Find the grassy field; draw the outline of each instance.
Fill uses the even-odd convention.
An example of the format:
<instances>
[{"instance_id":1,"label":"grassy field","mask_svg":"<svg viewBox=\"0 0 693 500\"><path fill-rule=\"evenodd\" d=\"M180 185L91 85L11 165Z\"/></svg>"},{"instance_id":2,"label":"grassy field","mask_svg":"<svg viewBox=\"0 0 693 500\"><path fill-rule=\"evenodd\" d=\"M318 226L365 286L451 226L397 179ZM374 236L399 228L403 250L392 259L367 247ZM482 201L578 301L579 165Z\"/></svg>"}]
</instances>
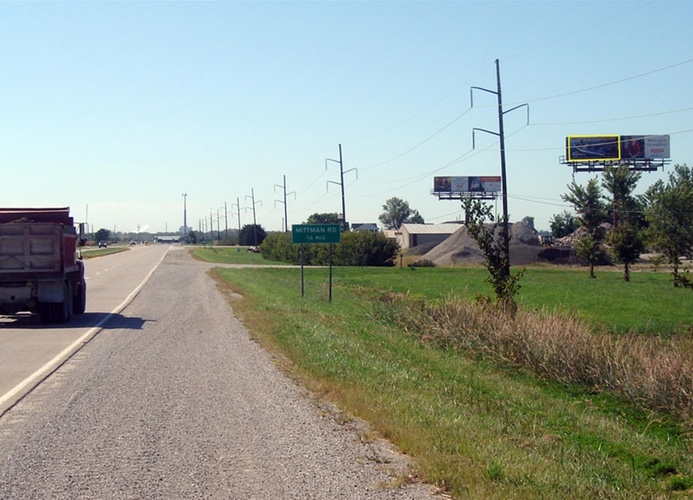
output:
<instances>
[{"instance_id":1,"label":"grassy field","mask_svg":"<svg viewBox=\"0 0 693 500\"><path fill-rule=\"evenodd\" d=\"M619 272L608 271L596 272L597 279L589 279L587 271L576 269L561 269L537 267L527 269L522 279L518 302L522 307L534 310L560 311L573 313L595 325L616 332L634 332L654 334L666 334L685 331L693 324L690 311L693 306L693 294L690 290L674 289L671 273L634 272L630 282L624 282ZM334 273L340 282L348 286L359 285L379 290L390 290L398 292L407 292L430 299L444 298L451 293L471 299L478 294L492 296L492 288L484 281L488 274L484 268L471 268L363 269L350 269L348 273Z\"/></svg>"},{"instance_id":2,"label":"grassy field","mask_svg":"<svg viewBox=\"0 0 693 500\"><path fill-rule=\"evenodd\" d=\"M232 303L235 310L263 346L280 353L288 360L284 369L317 394L336 402L344 412L367 420L374 431L394 442L400 449L414 457L420 479L437 484L457 498L689 498L693 487L693 466L690 425L666 413L647 411L626 403L617 396L600 388L561 384L512 365L468 351L438 348L398 326L386 299L393 291L431 302L445 302L451 293L472 300L478 294L490 294L484 269L335 268L333 302L328 302L327 269L306 269L305 298L300 296L299 270L295 269L215 269L219 284L245 297ZM529 268L523 278L519 299L522 309L571 311L588 321L593 329L667 336L674 332L690 335L693 292L673 289L670 275L663 273L636 273L631 283L620 282L620 273L603 271L592 281L585 271ZM226 259L247 258L236 253Z\"/></svg>"}]
</instances>

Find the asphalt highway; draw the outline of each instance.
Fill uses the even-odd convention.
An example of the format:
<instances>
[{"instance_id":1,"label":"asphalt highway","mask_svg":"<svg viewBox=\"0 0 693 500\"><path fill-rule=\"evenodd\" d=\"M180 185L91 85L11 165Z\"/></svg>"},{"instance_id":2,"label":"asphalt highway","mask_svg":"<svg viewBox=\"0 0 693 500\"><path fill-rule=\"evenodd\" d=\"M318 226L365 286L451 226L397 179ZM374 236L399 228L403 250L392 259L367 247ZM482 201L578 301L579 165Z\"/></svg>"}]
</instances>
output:
<instances>
[{"instance_id":1,"label":"asphalt highway","mask_svg":"<svg viewBox=\"0 0 693 500\"><path fill-rule=\"evenodd\" d=\"M0 499L353 499L436 498L432 486L400 479L407 477L409 460L383 441L365 442L360 423L339 418L335 409L313 397L277 369L272 357L254 342L206 272L210 265L194 261L183 248L154 246L90 260L87 265L88 283L87 314L66 328L46 328L31 318L5 318L0 326L0 397L6 407L0 421ZM36 381L25 382L39 372Z\"/></svg>"}]
</instances>

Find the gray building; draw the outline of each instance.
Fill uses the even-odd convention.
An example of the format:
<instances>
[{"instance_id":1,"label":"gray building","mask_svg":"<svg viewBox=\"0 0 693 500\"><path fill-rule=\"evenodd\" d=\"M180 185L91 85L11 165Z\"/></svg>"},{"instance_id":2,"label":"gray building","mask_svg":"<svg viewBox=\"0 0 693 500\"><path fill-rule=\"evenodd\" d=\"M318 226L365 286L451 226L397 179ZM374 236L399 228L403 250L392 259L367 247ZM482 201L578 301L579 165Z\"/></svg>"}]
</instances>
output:
<instances>
[{"instance_id":1,"label":"gray building","mask_svg":"<svg viewBox=\"0 0 693 500\"><path fill-rule=\"evenodd\" d=\"M439 243L445 240L452 234L464 226L460 223L426 224L410 224L404 223L398 230L394 231L394 235L403 250L404 249L428 243Z\"/></svg>"}]
</instances>

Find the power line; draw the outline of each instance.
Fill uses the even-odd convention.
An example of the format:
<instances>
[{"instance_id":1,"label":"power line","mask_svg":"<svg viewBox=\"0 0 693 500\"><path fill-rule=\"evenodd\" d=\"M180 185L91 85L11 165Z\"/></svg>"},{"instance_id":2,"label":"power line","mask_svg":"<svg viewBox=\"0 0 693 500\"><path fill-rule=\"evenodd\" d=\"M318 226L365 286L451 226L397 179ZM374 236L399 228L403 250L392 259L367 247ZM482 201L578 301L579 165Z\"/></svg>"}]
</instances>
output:
<instances>
[{"instance_id":1,"label":"power line","mask_svg":"<svg viewBox=\"0 0 693 500\"><path fill-rule=\"evenodd\" d=\"M642 118L646 118L689 111L693 111L693 107L691 107L646 114L636 115L603 119L599 120L580 121L570 122L557 122L531 123L531 125L538 126L576 125L585 124L598 123L616 121L629 120Z\"/></svg>"},{"instance_id":2,"label":"power line","mask_svg":"<svg viewBox=\"0 0 693 500\"><path fill-rule=\"evenodd\" d=\"M402 157L426 143L438 135L451 126L468 113L472 109L471 107L465 111L461 114L456 117L450 122L440 129L425 139L414 146L399 154L389 159L361 169L366 170L377 167L395 160Z\"/></svg>"},{"instance_id":3,"label":"power line","mask_svg":"<svg viewBox=\"0 0 693 500\"><path fill-rule=\"evenodd\" d=\"M640 78L664 71L693 62L693 58L642 73L601 84L590 87L553 95L527 100L529 103L550 100L586 92L619 84L628 81Z\"/></svg>"}]
</instances>

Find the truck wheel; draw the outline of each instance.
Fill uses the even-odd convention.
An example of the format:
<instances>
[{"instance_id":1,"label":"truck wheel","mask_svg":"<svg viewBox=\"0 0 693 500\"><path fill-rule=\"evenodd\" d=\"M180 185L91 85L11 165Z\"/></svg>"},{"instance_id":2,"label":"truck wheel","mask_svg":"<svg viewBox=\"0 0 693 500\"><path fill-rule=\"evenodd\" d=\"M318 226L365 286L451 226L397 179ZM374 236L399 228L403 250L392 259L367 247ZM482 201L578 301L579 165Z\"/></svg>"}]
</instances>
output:
<instances>
[{"instance_id":1,"label":"truck wheel","mask_svg":"<svg viewBox=\"0 0 693 500\"><path fill-rule=\"evenodd\" d=\"M79 299L74 299L72 292L72 283L64 283L64 300L60 303L43 303L39 304L38 310L42 323L47 324L61 324L65 323L71 319L76 307Z\"/></svg>"},{"instance_id":2,"label":"truck wheel","mask_svg":"<svg viewBox=\"0 0 693 500\"><path fill-rule=\"evenodd\" d=\"M52 322L52 304L44 303L40 303L38 309L39 314L42 324L48 324Z\"/></svg>"},{"instance_id":3,"label":"truck wheel","mask_svg":"<svg viewBox=\"0 0 693 500\"><path fill-rule=\"evenodd\" d=\"M72 316L73 306L72 285L66 282L64 285L64 300L60 303L56 303L48 304L50 311L49 315L51 323L62 324L70 320Z\"/></svg>"},{"instance_id":4,"label":"truck wheel","mask_svg":"<svg viewBox=\"0 0 693 500\"><path fill-rule=\"evenodd\" d=\"M73 312L75 314L81 314L85 312L86 308L86 283L82 282L77 285L77 292L75 296L74 295Z\"/></svg>"},{"instance_id":5,"label":"truck wheel","mask_svg":"<svg viewBox=\"0 0 693 500\"><path fill-rule=\"evenodd\" d=\"M66 282L64 288L64 300L62 304L60 304L61 308L60 317L62 323L70 321L73 316L74 300L73 291L73 287L71 282Z\"/></svg>"}]
</instances>

